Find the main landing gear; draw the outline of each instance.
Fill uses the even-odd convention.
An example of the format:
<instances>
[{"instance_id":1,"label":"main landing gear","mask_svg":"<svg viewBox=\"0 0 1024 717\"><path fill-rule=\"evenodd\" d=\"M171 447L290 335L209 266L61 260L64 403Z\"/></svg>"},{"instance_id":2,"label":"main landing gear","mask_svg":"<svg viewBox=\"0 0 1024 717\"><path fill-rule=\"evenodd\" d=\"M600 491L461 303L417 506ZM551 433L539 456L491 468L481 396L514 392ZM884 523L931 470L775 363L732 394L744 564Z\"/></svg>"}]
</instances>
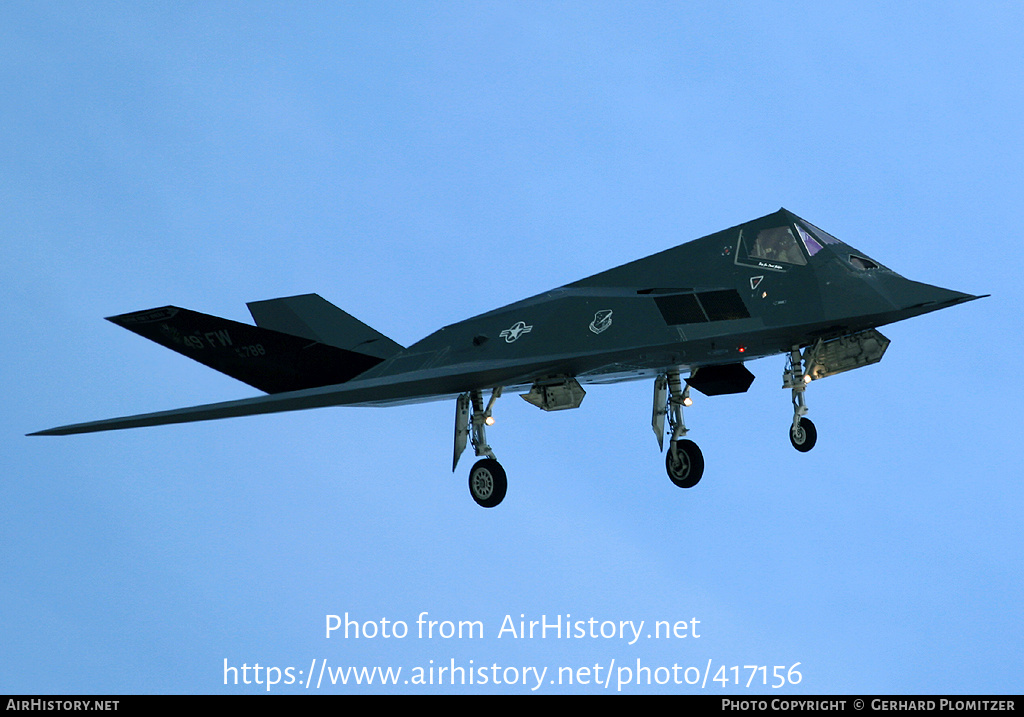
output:
<instances>
[{"instance_id":1,"label":"main landing gear","mask_svg":"<svg viewBox=\"0 0 1024 717\"><path fill-rule=\"evenodd\" d=\"M666 417L671 432L670 447L666 454L666 471L671 482L680 488L692 488L701 480L704 470L704 458L698 446L692 441L684 438L688 431L683 420L683 408L692 405L690 397L690 385L681 380L678 370L674 370L658 377L655 381L652 426L659 443L659 447L663 450ZM809 452L818 440L815 425L805 416L808 411L803 394L812 377L810 373L815 349L808 348L802 355L799 347L794 347L790 353L783 377L783 388L791 389L794 414L789 430L790 441L794 448L801 452Z\"/></svg>"},{"instance_id":2,"label":"main landing gear","mask_svg":"<svg viewBox=\"0 0 1024 717\"><path fill-rule=\"evenodd\" d=\"M471 440L476 456L484 458L476 462L470 471L468 484L471 496L478 505L487 508L494 507L501 503L507 493L507 478L504 469L496 459L486 439L486 425L493 425L492 411L494 403L501 394L501 387L497 387L492 390L490 399L485 408L483 404L482 392L477 390L459 396L457 401L453 466L453 472L467 443L467 437Z\"/></svg>"},{"instance_id":3,"label":"main landing gear","mask_svg":"<svg viewBox=\"0 0 1024 717\"><path fill-rule=\"evenodd\" d=\"M487 508L498 506L504 498L507 490L507 479L503 467L494 458L484 458L476 463L471 470L469 476L469 487L471 495L478 505Z\"/></svg>"},{"instance_id":4,"label":"main landing gear","mask_svg":"<svg viewBox=\"0 0 1024 717\"><path fill-rule=\"evenodd\" d=\"M671 481L678 487L687 488L695 486L701 479L704 469L704 458L699 448L693 441L682 439L687 433L682 412L683 407L693 405L689 393L691 387L687 384L684 388L678 371L672 371L658 377L655 382L652 427L658 439L659 447L663 449L664 425L667 417L671 432L670 447L666 455L666 471Z\"/></svg>"}]
</instances>

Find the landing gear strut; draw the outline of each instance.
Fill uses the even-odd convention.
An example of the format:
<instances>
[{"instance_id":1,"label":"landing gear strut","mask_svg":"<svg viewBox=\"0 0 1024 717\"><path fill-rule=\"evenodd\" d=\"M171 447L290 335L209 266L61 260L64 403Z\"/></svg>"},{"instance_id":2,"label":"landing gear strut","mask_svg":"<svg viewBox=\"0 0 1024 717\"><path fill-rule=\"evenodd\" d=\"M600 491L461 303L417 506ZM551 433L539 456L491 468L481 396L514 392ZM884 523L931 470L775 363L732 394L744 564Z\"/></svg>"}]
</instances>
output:
<instances>
[{"instance_id":1,"label":"landing gear strut","mask_svg":"<svg viewBox=\"0 0 1024 717\"><path fill-rule=\"evenodd\" d=\"M804 397L804 393L811 378L810 374L803 371L801 365L808 357L802 356L799 347L794 347L791 351L784 374L783 388L790 388L792 393L792 401L794 408L794 417L789 431L790 441L794 448L801 452L808 452L814 447L817 437L816 428L810 420L804 417L808 411Z\"/></svg>"},{"instance_id":2,"label":"landing gear strut","mask_svg":"<svg viewBox=\"0 0 1024 717\"><path fill-rule=\"evenodd\" d=\"M482 392L478 389L457 398L453 466L453 472L467 443L467 437L471 442L476 456L484 458L475 464L469 473L469 489L474 501L483 507L494 507L501 503L507 492L507 478L504 470L496 458L486 439L486 425L493 425L492 410L495 402L501 394L502 388L498 386L492 390L490 399L485 408L483 404Z\"/></svg>"},{"instance_id":3,"label":"landing gear strut","mask_svg":"<svg viewBox=\"0 0 1024 717\"><path fill-rule=\"evenodd\" d=\"M671 430L670 447L666 455L666 471L671 481L678 487L687 488L695 486L703 476L704 462L700 449L693 441L682 439L688 433L683 419L682 408L692 404L689 394L689 384L684 389L678 371L673 370L657 378L655 384L652 426L659 442L659 447L663 449L664 427L666 416Z\"/></svg>"}]
</instances>

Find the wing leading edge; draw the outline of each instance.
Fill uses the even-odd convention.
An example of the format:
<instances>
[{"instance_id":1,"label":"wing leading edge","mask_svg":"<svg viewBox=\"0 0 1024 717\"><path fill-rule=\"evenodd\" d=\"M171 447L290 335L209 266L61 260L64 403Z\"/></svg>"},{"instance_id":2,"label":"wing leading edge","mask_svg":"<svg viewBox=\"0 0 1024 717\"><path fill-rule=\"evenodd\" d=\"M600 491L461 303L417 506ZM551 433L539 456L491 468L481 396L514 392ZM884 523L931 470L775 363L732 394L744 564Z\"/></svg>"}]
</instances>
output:
<instances>
[{"instance_id":1,"label":"wing leading edge","mask_svg":"<svg viewBox=\"0 0 1024 717\"><path fill-rule=\"evenodd\" d=\"M52 435L68 435L171 424L203 421L235 417L309 409L339 404L336 394L316 389L309 389L216 403L69 425L27 434L31 436Z\"/></svg>"}]
</instances>

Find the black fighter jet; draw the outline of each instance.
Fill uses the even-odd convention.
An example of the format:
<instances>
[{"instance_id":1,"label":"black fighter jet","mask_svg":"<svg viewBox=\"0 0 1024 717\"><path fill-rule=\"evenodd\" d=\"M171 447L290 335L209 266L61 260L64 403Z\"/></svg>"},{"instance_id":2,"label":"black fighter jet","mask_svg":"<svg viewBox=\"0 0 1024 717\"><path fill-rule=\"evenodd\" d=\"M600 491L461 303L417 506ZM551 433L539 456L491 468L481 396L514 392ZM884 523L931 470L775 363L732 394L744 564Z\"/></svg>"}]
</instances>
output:
<instances>
[{"instance_id":1,"label":"black fighter jet","mask_svg":"<svg viewBox=\"0 0 1024 717\"><path fill-rule=\"evenodd\" d=\"M446 399L455 401L453 472L468 441L480 459L469 473L469 491L479 506L494 507L504 499L508 481L485 436L496 401L503 392L516 391L528 402L546 411L578 408L586 393L581 385L653 378L654 390L652 427L663 450L666 419L670 435L665 467L672 482L685 489L697 484L705 470L702 452L687 436L682 407L691 405L690 388L709 396L746 392L754 378L743 363L778 353L787 356L782 387L790 389L794 411L788 434L793 447L805 453L816 444L816 426L806 417L805 388L815 380L880 361L889 343L876 327L982 297L911 281L785 209L440 329L407 349L314 294L249 303L256 327L171 306L109 317L112 322L248 384L270 395L55 428L30 435L63 435L343 405L382 406Z\"/></svg>"}]
</instances>

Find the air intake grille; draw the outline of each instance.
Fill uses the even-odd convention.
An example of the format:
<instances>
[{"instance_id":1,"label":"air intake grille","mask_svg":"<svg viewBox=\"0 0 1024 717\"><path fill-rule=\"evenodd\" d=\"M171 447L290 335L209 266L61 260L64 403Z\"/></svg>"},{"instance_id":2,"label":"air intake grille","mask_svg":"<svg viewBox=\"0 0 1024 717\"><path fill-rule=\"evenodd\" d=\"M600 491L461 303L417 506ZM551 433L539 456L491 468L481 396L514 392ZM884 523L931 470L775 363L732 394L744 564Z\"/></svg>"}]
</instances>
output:
<instances>
[{"instance_id":1,"label":"air intake grille","mask_svg":"<svg viewBox=\"0 0 1024 717\"><path fill-rule=\"evenodd\" d=\"M657 296L653 298L665 321L670 325L702 323L712 321L723 321L749 318L750 316L737 290L718 290L704 292Z\"/></svg>"}]
</instances>

